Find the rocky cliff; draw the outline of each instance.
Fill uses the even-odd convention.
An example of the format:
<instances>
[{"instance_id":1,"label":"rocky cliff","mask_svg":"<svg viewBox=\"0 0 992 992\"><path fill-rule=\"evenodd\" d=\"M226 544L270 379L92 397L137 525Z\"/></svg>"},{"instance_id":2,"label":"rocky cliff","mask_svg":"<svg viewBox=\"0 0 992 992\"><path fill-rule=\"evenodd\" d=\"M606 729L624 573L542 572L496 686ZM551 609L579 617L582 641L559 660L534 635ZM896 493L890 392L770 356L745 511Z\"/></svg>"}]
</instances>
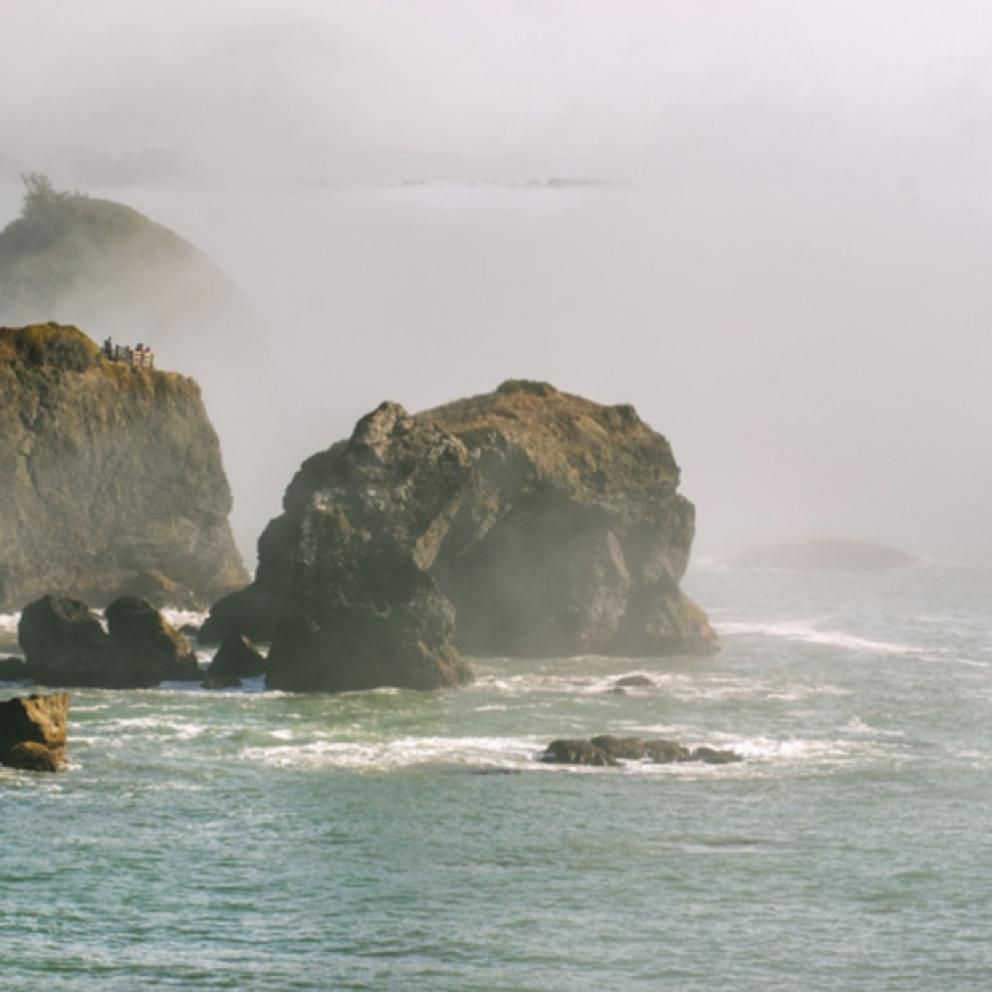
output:
<instances>
[{"instance_id":1,"label":"rocky cliff","mask_svg":"<svg viewBox=\"0 0 992 992\"><path fill-rule=\"evenodd\" d=\"M103 360L95 344L74 327L46 324L16 329L0 328L0 610L15 609L49 591L104 604L124 592L147 596L160 604L206 604L247 579L227 524L232 500L222 466L219 445L194 381L176 374L131 368Z\"/></svg>"},{"instance_id":2,"label":"rocky cliff","mask_svg":"<svg viewBox=\"0 0 992 992\"><path fill-rule=\"evenodd\" d=\"M305 461L285 493L283 514L271 522L259 541L259 568L254 584L216 604L200 638L217 641L232 632L272 641L268 681L280 688L363 688L373 684L432 686L464 681L456 651L490 655L536 656L588 654L658 655L715 651L717 642L703 612L679 591L694 535L694 507L678 491L679 471L667 441L642 422L631 406L603 407L540 382L510 381L491 393L411 416L396 404L385 403L359 422L351 438Z\"/></svg>"}]
</instances>

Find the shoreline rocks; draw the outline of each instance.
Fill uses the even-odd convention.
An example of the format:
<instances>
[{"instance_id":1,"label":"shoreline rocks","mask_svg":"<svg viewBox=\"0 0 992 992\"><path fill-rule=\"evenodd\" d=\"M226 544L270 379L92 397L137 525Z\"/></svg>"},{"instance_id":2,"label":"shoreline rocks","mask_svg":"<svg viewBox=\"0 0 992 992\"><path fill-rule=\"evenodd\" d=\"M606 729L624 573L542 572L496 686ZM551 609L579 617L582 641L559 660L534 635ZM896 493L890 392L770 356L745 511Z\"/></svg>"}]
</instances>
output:
<instances>
[{"instance_id":1,"label":"shoreline rocks","mask_svg":"<svg viewBox=\"0 0 992 992\"><path fill-rule=\"evenodd\" d=\"M0 765L25 770L54 772L64 768L69 704L69 696L65 692L16 698L0 703Z\"/></svg>"}]
</instances>

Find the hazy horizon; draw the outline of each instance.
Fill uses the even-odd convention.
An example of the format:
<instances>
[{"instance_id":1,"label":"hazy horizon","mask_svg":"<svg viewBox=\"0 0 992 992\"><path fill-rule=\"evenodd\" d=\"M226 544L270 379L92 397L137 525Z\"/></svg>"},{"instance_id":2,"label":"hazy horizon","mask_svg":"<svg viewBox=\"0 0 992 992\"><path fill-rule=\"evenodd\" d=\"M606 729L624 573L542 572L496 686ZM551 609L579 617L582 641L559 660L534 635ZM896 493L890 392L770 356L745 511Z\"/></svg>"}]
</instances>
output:
<instances>
[{"instance_id":1,"label":"hazy horizon","mask_svg":"<svg viewBox=\"0 0 992 992\"><path fill-rule=\"evenodd\" d=\"M237 283L260 316L264 341L227 378L211 368L181 367L201 381L218 426L235 493L237 535L244 546L279 509L279 497L301 458L349 433L356 418L388 397L415 411L492 388L509 377L536 378L604 403L628 402L673 444L686 495L698 505L697 553L718 556L757 542L830 534L886 542L922 555L975 559L992 557L992 535L983 521L992 478L988 444L992 364L985 260L992 209L987 166L992 144L983 112L992 83L992 16L976 4L835 4L515 3L220 3L209 6L105 0L77 10L46 0L9 4L0 108L7 138L0 159L0 225L17 216L20 171L46 171L56 185L129 203L199 246ZM36 70L39 51L58 72Z\"/></svg>"}]
</instances>

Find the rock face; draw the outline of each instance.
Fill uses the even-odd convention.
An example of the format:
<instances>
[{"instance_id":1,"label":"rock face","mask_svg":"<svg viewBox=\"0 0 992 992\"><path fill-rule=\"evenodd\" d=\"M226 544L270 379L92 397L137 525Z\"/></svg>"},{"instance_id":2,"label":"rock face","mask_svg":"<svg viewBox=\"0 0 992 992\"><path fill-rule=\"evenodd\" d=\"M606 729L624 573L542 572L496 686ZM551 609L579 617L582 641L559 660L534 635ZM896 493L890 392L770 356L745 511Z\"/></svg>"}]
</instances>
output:
<instances>
[{"instance_id":1,"label":"rock face","mask_svg":"<svg viewBox=\"0 0 992 992\"><path fill-rule=\"evenodd\" d=\"M679 472L667 441L644 424L630 407L604 407L540 383L510 381L492 393L412 416L388 402L360 421L352 437L305 461L286 492L283 515L270 523L259 542L259 570L252 586L217 603L200 636L216 642L233 631L273 642L268 680L277 689L362 688L380 684L426 688L465 680L456 650L498 656L707 653L716 649L716 639L702 611L681 593L678 583L687 565L694 531L694 506L677 492Z\"/></svg>"},{"instance_id":2,"label":"rock face","mask_svg":"<svg viewBox=\"0 0 992 992\"><path fill-rule=\"evenodd\" d=\"M0 704L0 764L20 769L42 771L57 771L64 767L69 699L67 693L56 693L42 696L34 695L26 698L16 697Z\"/></svg>"},{"instance_id":3,"label":"rock face","mask_svg":"<svg viewBox=\"0 0 992 992\"><path fill-rule=\"evenodd\" d=\"M48 595L28 605L22 613L17 634L25 654L27 675L37 682L49 685L131 688L153 687L164 680L200 679L196 658L185 637L173 627L146 601L128 597L117 600L107 609L108 634L97 617L83 601Z\"/></svg>"},{"instance_id":4,"label":"rock face","mask_svg":"<svg viewBox=\"0 0 992 992\"><path fill-rule=\"evenodd\" d=\"M24 659L15 657L0 657L0 682L10 682L23 681L28 678L26 664Z\"/></svg>"},{"instance_id":5,"label":"rock face","mask_svg":"<svg viewBox=\"0 0 992 992\"><path fill-rule=\"evenodd\" d=\"M170 680L195 680L201 677L196 656L185 636L163 618L161 614L146 600L135 597L121 597L109 605L105 612L111 639L124 657L131 670L145 672L154 683Z\"/></svg>"},{"instance_id":6,"label":"rock face","mask_svg":"<svg viewBox=\"0 0 992 992\"><path fill-rule=\"evenodd\" d=\"M277 689L343 691L389 686L424 690L462 684L471 676L454 645L454 610L429 572L470 475L471 465L465 448L443 430L417 422L395 404L384 404L359 422L349 442L306 462L286 492L286 516L293 518L292 578L282 607L268 659L267 685Z\"/></svg>"},{"instance_id":7,"label":"rock face","mask_svg":"<svg viewBox=\"0 0 992 992\"><path fill-rule=\"evenodd\" d=\"M175 374L130 368L101 359L97 346L77 329L52 324L0 330L0 503L4 508L0 529L0 611L13 610L50 591L103 605L122 594L144 595L162 605L206 605L247 579L227 523L231 500L218 445L195 382Z\"/></svg>"},{"instance_id":8,"label":"rock face","mask_svg":"<svg viewBox=\"0 0 992 992\"><path fill-rule=\"evenodd\" d=\"M694 506L677 491L680 473L667 440L647 426L630 406L604 406L560 392L544 382L509 381L491 394L457 402L421 414L420 419L446 428L467 446L475 466L469 491L451 525L433 572L456 609L459 646L473 654L528 656L595 654L636 656L712 652L717 641L702 611L682 594L678 584L688 564L694 530Z\"/></svg>"}]
</instances>

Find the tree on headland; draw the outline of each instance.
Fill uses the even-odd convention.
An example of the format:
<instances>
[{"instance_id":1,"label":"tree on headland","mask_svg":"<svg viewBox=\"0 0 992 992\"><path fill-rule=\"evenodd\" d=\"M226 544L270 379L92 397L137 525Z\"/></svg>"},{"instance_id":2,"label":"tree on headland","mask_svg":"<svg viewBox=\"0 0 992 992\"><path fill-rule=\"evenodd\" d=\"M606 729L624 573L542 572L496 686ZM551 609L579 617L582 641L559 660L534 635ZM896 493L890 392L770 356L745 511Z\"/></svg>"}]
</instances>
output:
<instances>
[{"instance_id":1,"label":"tree on headland","mask_svg":"<svg viewBox=\"0 0 992 992\"><path fill-rule=\"evenodd\" d=\"M31 172L20 176L25 188L25 192L22 204L22 216L26 217L45 213L64 204L73 194L67 191L57 191L46 174L35 172Z\"/></svg>"}]
</instances>

